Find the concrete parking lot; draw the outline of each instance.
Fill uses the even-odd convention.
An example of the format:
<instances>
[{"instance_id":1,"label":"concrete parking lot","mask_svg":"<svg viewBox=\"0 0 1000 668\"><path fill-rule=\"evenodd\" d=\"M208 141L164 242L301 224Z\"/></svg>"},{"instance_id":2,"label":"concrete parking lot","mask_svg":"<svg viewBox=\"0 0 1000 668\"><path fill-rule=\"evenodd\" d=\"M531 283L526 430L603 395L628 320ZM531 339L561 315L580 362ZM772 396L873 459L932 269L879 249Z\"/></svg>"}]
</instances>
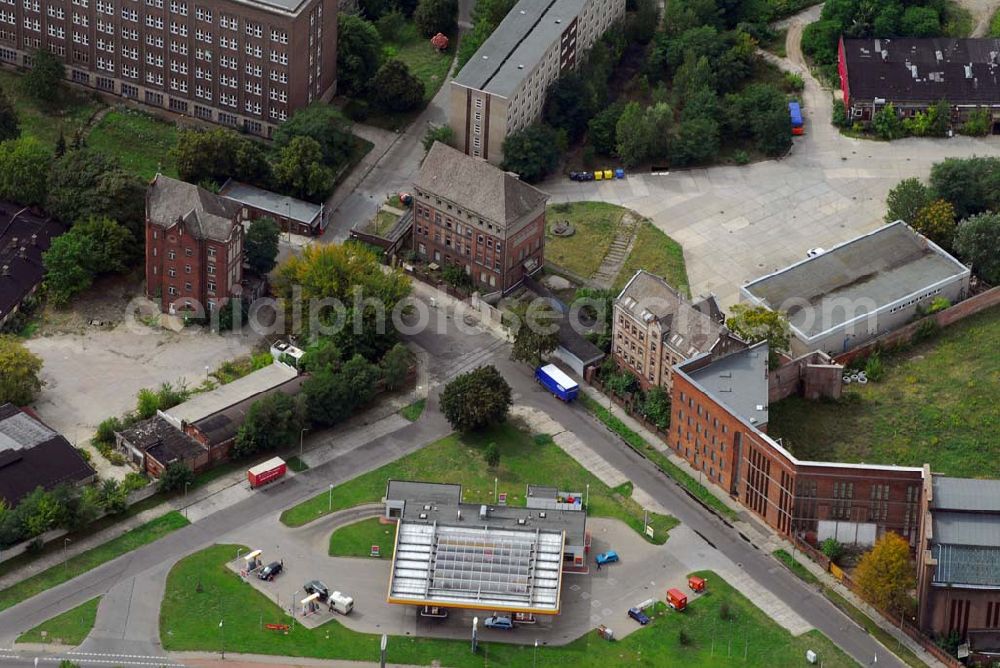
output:
<instances>
[{"instance_id":1,"label":"concrete parking lot","mask_svg":"<svg viewBox=\"0 0 1000 668\"><path fill-rule=\"evenodd\" d=\"M295 530L280 525L263 538L258 526L226 537L264 551L264 563L284 559L284 572L272 583L249 577L253 586L286 609L294 599L297 621L313 628L335 618L354 631L405 636L410 635L462 639L469 638L473 616L483 619L490 612L451 610L447 619L422 618L416 607L388 604L386 598L391 558L334 558L327 556L329 537L335 526L345 521L329 516ZM738 567L719 556L696 534L683 526L675 528L665 546L650 545L622 522L603 518L590 518L587 523L593 539L589 574L563 574L562 613L555 617L539 617L538 623L519 625L514 633L483 629L481 638L527 644L565 644L603 624L611 627L619 638L641 627L627 616L627 609L651 598L664 599L666 590L673 587L687 591L687 573L705 568L712 568L739 586ZM323 609L304 618L299 607L305 581L319 579L329 587L355 598L355 610L347 617ZM777 601L764 601L763 609L796 634L812 628ZM618 552L622 561L597 570L591 557L610 548ZM380 512L377 506L363 513L372 517ZM748 595L766 597L764 593L750 591Z\"/></svg>"}]
</instances>

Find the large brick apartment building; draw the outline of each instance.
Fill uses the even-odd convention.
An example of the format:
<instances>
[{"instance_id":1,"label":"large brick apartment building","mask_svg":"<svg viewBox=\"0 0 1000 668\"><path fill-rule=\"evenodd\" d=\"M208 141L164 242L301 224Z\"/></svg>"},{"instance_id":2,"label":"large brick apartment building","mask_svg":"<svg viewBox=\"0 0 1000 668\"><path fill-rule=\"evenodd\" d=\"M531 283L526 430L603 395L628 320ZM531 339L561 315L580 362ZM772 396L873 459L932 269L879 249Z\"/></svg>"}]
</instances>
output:
<instances>
[{"instance_id":1,"label":"large brick apartment building","mask_svg":"<svg viewBox=\"0 0 1000 668\"><path fill-rule=\"evenodd\" d=\"M712 483L724 490L781 534L820 538L834 536L843 542L871 543L881 532L895 531L916 546L920 529L923 482L928 473L925 468L812 461L801 461L766 433L768 418L768 343L763 342L721 357L707 353L676 366L673 381L671 426L667 444Z\"/></svg>"},{"instance_id":2,"label":"large brick apartment building","mask_svg":"<svg viewBox=\"0 0 1000 668\"><path fill-rule=\"evenodd\" d=\"M626 0L520 0L511 10L450 84L449 119L459 150L475 157L481 157L497 165L503 161L502 146L505 137L540 119L548 86L564 72L574 69L590 47L613 23L624 16Z\"/></svg>"},{"instance_id":3,"label":"large brick apartment building","mask_svg":"<svg viewBox=\"0 0 1000 668\"><path fill-rule=\"evenodd\" d=\"M224 304L241 293L244 227L242 208L239 204L194 185L158 174L146 192L146 289L148 297L158 302L163 313L203 309L206 314Z\"/></svg>"},{"instance_id":4,"label":"large brick apartment building","mask_svg":"<svg viewBox=\"0 0 1000 668\"><path fill-rule=\"evenodd\" d=\"M615 299L612 329L612 355L619 367L628 370L638 378L644 391L654 386L661 386L670 392L674 365L708 351L717 354L746 347L746 343L730 333L723 324L724 317L713 296L703 297L692 303L661 278L643 270L638 270Z\"/></svg>"},{"instance_id":5,"label":"large brick apartment building","mask_svg":"<svg viewBox=\"0 0 1000 668\"><path fill-rule=\"evenodd\" d=\"M27 0L0 5L0 63L30 67L34 50L47 49L65 61L67 76L72 82L171 111L269 137L275 126L314 99L330 99L336 87L337 0Z\"/></svg>"},{"instance_id":6,"label":"large brick apartment building","mask_svg":"<svg viewBox=\"0 0 1000 668\"><path fill-rule=\"evenodd\" d=\"M435 143L424 160L414 184L413 249L420 257L431 263L461 266L478 290L485 294L498 291L505 294L517 287L525 277L539 270L544 263L545 207L548 196L509 173L501 170L480 159L470 157L442 143Z\"/></svg>"}]
</instances>

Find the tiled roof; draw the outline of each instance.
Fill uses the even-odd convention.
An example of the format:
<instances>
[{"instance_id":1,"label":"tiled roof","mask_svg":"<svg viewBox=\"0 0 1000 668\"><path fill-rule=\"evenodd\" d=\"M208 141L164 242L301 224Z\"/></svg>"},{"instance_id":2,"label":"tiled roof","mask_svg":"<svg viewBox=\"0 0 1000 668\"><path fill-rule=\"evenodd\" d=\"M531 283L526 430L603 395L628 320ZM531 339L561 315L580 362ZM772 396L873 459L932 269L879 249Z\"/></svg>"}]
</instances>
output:
<instances>
[{"instance_id":1,"label":"tiled roof","mask_svg":"<svg viewBox=\"0 0 1000 668\"><path fill-rule=\"evenodd\" d=\"M440 142L433 145L420 168L414 184L416 188L433 194L503 226L544 205L549 196L516 177L482 160L471 157Z\"/></svg>"},{"instance_id":2,"label":"tiled roof","mask_svg":"<svg viewBox=\"0 0 1000 668\"><path fill-rule=\"evenodd\" d=\"M237 202L221 197L201 187L165 176L158 173L147 191L146 217L154 224L163 228L170 228L179 221L183 221L190 233L201 239L209 239L217 241L227 241L231 235L241 207Z\"/></svg>"},{"instance_id":3,"label":"tiled roof","mask_svg":"<svg viewBox=\"0 0 1000 668\"><path fill-rule=\"evenodd\" d=\"M53 219L41 218L23 210L19 205L0 201L0 321L13 311L21 302L43 279L44 271L41 255L50 247L51 239L64 232L64 227Z\"/></svg>"}]
</instances>

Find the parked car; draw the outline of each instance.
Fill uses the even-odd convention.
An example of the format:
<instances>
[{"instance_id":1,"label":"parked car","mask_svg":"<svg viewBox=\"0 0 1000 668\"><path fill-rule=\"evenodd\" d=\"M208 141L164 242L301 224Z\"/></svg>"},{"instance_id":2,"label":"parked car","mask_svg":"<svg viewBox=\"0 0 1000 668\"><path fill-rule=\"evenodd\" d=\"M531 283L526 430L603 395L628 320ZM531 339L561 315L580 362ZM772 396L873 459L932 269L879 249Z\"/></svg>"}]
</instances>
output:
<instances>
[{"instance_id":1,"label":"parked car","mask_svg":"<svg viewBox=\"0 0 1000 668\"><path fill-rule=\"evenodd\" d=\"M826 252L822 247L816 247L808 250L807 253L807 258L811 258L816 257Z\"/></svg>"},{"instance_id":2,"label":"parked car","mask_svg":"<svg viewBox=\"0 0 1000 668\"><path fill-rule=\"evenodd\" d=\"M318 593L320 600L327 600L330 594L329 588L323 583L317 580L306 582L303 587L304 591L308 594Z\"/></svg>"},{"instance_id":3,"label":"parked car","mask_svg":"<svg viewBox=\"0 0 1000 668\"><path fill-rule=\"evenodd\" d=\"M569 174L569 176L570 180L575 181L582 181L582 172L572 171Z\"/></svg>"},{"instance_id":4,"label":"parked car","mask_svg":"<svg viewBox=\"0 0 1000 668\"><path fill-rule=\"evenodd\" d=\"M270 581L283 570L283 563L276 561L269 564L260 570L258 574L259 579L267 581Z\"/></svg>"},{"instance_id":5,"label":"parked car","mask_svg":"<svg viewBox=\"0 0 1000 668\"><path fill-rule=\"evenodd\" d=\"M594 181L594 174L588 171L579 172L581 177L580 180L583 181Z\"/></svg>"},{"instance_id":6,"label":"parked car","mask_svg":"<svg viewBox=\"0 0 1000 668\"><path fill-rule=\"evenodd\" d=\"M503 630L513 630L514 626L511 618L506 616L490 616L485 619L484 626L488 628Z\"/></svg>"},{"instance_id":7,"label":"parked car","mask_svg":"<svg viewBox=\"0 0 1000 668\"><path fill-rule=\"evenodd\" d=\"M628 609L628 617L632 618L642 625L646 625L650 622L650 618L645 614L643 610L637 607L633 607Z\"/></svg>"},{"instance_id":8,"label":"parked car","mask_svg":"<svg viewBox=\"0 0 1000 668\"><path fill-rule=\"evenodd\" d=\"M615 563L619 561L619 555L614 551L607 551L607 552L598 554L596 557L596 563L600 565L606 565L611 563Z\"/></svg>"}]
</instances>

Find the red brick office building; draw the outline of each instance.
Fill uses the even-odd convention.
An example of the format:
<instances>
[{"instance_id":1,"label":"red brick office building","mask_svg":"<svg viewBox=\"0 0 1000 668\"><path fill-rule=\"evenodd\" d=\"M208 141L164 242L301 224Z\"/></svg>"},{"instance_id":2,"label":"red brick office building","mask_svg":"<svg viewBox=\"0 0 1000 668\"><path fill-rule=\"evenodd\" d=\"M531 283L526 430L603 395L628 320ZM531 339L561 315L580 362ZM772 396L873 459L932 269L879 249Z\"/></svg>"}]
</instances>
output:
<instances>
[{"instance_id":1,"label":"red brick office building","mask_svg":"<svg viewBox=\"0 0 1000 668\"><path fill-rule=\"evenodd\" d=\"M781 534L815 537L835 535L843 542L869 542L886 531L895 531L916 545L920 528L924 468L810 461L800 460L766 434L768 403L768 350L766 341L720 357L707 353L675 367L672 395L672 417L668 443L676 453Z\"/></svg>"},{"instance_id":2,"label":"red brick office building","mask_svg":"<svg viewBox=\"0 0 1000 668\"><path fill-rule=\"evenodd\" d=\"M162 313L203 310L205 314L226 304L230 298L239 296L241 290L244 229L242 223L240 205L197 186L158 174L146 192L146 295L159 303Z\"/></svg>"},{"instance_id":3,"label":"red brick office building","mask_svg":"<svg viewBox=\"0 0 1000 668\"><path fill-rule=\"evenodd\" d=\"M506 294L519 285L523 279L541 269L544 262L545 206L548 196L512 174L499 169L481 159L471 157L442 143L435 143L424 160L414 184L413 249L423 260L440 265L457 265L463 269L481 293L500 292Z\"/></svg>"},{"instance_id":4,"label":"red brick office building","mask_svg":"<svg viewBox=\"0 0 1000 668\"><path fill-rule=\"evenodd\" d=\"M0 11L0 63L18 67L31 67L33 51L46 48L65 62L67 78L75 83L166 110L269 137L274 128L298 109L317 99L329 100L336 88L338 0L62 0L28 0L10 3Z\"/></svg>"}]
</instances>

